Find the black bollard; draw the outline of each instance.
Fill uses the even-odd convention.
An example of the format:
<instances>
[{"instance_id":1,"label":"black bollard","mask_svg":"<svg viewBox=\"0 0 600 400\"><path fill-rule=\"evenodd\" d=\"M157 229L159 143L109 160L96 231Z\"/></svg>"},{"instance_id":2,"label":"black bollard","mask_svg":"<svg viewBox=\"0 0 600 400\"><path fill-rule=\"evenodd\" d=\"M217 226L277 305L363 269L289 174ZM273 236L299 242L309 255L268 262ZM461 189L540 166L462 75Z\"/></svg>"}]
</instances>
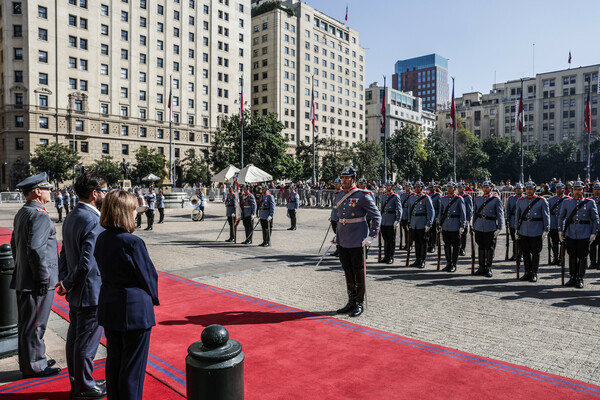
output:
<instances>
[{"instance_id":1,"label":"black bollard","mask_svg":"<svg viewBox=\"0 0 600 400\"><path fill-rule=\"evenodd\" d=\"M18 330L17 326L18 318L16 300L16 292L10 288L10 284L14 268L14 262L10 244L4 244L0 246L0 358L4 358L18 353Z\"/></svg>"},{"instance_id":2,"label":"black bollard","mask_svg":"<svg viewBox=\"0 0 600 400\"><path fill-rule=\"evenodd\" d=\"M187 400L244 400L244 355L241 344L237 341L229 338L229 332L221 325L211 325L204 329L201 335L201 340L190 345L186 359L186 370Z\"/></svg>"}]
</instances>

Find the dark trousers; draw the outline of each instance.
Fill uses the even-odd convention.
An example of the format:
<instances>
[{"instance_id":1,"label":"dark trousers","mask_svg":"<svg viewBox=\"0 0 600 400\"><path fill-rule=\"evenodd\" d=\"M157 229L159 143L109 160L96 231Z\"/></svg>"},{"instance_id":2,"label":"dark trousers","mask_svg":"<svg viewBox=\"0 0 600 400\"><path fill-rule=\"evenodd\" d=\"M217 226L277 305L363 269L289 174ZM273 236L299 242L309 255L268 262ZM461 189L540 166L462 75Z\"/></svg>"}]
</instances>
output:
<instances>
[{"instance_id":1,"label":"dark trousers","mask_svg":"<svg viewBox=\"0 0 600 400\"><path fill-rule=\"evenodd\" d=\"M243 223L245 231L246 239L247 240L252 240L252 228L253 230L252 221L252 217L250 216L246 217L243 217Z\"/></svg>"},{"instance_id":2,"label":"dark trousers","mask_svg":"<svg viewBox=\"0 0 600 400\"><path fill-rule=\"evenodd\" d=\"M263 242L271 243L270 242L270 241L272 230L272 222L273 220L260 219L261 229L262 227Z\"/></svg>"},{"instance_id":3,"label":"dark trousers","mask_svg":"<svg viewBox=\"0 0 600 400\"><path fill-rule=\"evenodd\" d=\"M59 215L58 222L61 222L62 220L62 209L64 208L60 207L56 207L58 214Z\"/></svg>"},{"instance_id":4,"label":"dark trousers","mask_svg":"<svg viewBox=\"0 0 600 400\"><path fill-rule=\"evenodd\" d=\"M404 237L404 241L403 245L405 249L407 249L409 245L408 240L408 233L409 231L408 220L401 220L401 228L403 231Z\"/></svg>"},{"instance_id":5,"label":"dark trousers","mask_svg":"<svg viewBox=\"0 0 600 400\"><path fill-rule=\"evenodd\" d=\"M466 227L463 231L462 235L460 237L460 250L464 251L466 248L467 237L468 233L468 229Z\"/></svg>"},{"instance_id":6,"label":"dark trousers","mask_svg":"<svg viewBox=\"0 0 600 400\"><path fill-rule=\"evenodd\" d=\"M138 213L135 220L136 222L136 227L139 228L141 227L142 221L142 214Z\"/></svg>"},{"instance_id":7,"label":"dark trousers","mask_svg":"<svg viewBox=\"0 0 600 400\"><path fill-rule=\"evenodd\" d=\"M97 381L92 377L93 369L93 361L99 345L102 332L102 327L98 325L97 312L97 306L81 307L70 305L70 309L69 313L70 321L66 342L66 356L70 382L72 390L76 393L85 391L95 386Z\"/></svg>"},{"instance_id":8,"label":"dark trousers","mask_svg":"<svg viewBox=\"0 0 600 400\"><path fill-rule=\"evenodd\" d=\"M415 256L418 261L425 261L427 249L427 236L424 229L415 229L411 228L410 231L411 242L415 242ZM411 246L410 242L408 246Z\"/></svg>"},{"instance_id":9,"label":"dark trousers","mask_svg":"<svg viewBox=\"0 0 600 400\"><path fill-rule=\"evenodd\" d=\"M509 227L510 237L512 241L513 245L513 257L517 257L516 250L516 228ZM517 250L519 250L519 255L517 256L521 257L523 253L523 252L521 248Z\"/></svg>"},{"instance_id":10,"label":"dark trousers","mask_svg":"<svg viewBox=\"0 0 600 400\"><path fill-rule=\"evenodd\" d=\"M572 277L584 278L587 265L587 257L589 250L589 239L572 239L566 236L565 241L566 251L569 257L569 272Z\"/></svg>"},{"instance_id":11,"label":"dark trousers","mask_svg":"<svg viewBox=\"0 0 600 400\"><path fill-rule=\"evenodd\" d=\"M331 220L333 221L329 221L331 222L331 226L334 233L338 232L337 231L337 221Z\"/></svg>"},{"instance_id":12,"label":"dark trousers","mask_svg":"<svg viewBox=\"0 0 600 400\"><path fill-rule=\"evenodd\" d=\"M448 231L442 230L442 236L444 244L444 248L446 260L448 264L456 265L458 258L460 246L460 239L458 231Z\"/></svg>"},{"instance_id":13,"label":"dark trousers","mask_svg":"<svg viewBox=\"0 0 600 400\"><path fill-rule=\"evenodd\" d=\"M149 209L145 212L147 220L147 225L148 227L152 227L153 226L154 216L154 210L150 209Z\"/></svg>"},{"instance_id":14,"label":"dark trousers","mask_svg":"<svg viewBox=\"0 0 600 400\"><path fill-rule=\"evenodd\" d=\"M296 228L296 210L293 209L289 209L288 212L291 222L291 228Z\"/></svg>"},{"instance_id":15,"label":"dark trousers","mask_svg":"<svg viewBox=\"0 0 600 400\"><path fill-rule=\"evenodd\" d=\"M491 269L492 264L493 260L494 252L496 245L496 240L494 237L494 231L490 232L485 232L475 231L475 240L477 244L478 248L479 264L480 268L484 267L485 268Z\"/></svg>"},{"instance_id":16,"label":"dark trousers","mask_svg":"<svg viewBox=\"0 0 600 400\"><path fill-rule=\"evenodd\" d=\"M437 228L438 224L436 220L434 220L430 230L431 234L428 235L427 242L427 247L431 248L435 248L436 245L437 235L434 233L437 232Z\"/></svg>"},{"instance_id":17,"label":"dark trousers","mask_svg":"<svg viewBox=\"0 0 600 400\"><path fill-rule=\"evenodd\" d=\"M48 320L54 297L54 290L50 290L45 296L36 296L29 292L17 291L18 323L18 351L19 365L20 369L23 374L33 374L42 371L47 367L46 350L43 338L46 330Z\"/></svg>"},{"instance_id":18,"label":"dark trousers","mask_svg":"<svg viewBox=\"0 0 600 400\"><path fill-rule=\"evenodd\" d=\"M65 204L64 207L66 214L67 216L69 212L69 208L68 204Z\"/></svg>"},{"instance_id":19,"label":"dark trousers","mask_svg":"<svg viewBox=\"0 0 600 400\"><path fill-rule=\"evenodd\" d=\"M143 396L143 390L150 338L151 329L127 331L118 331L105 329L105 335L107 339L106 384L108 398L112 400L141 400Z\"/></svg>"},{"instance_id":20,"label":"dark trousers","mask_svg":"<svg viewBox=\"0 0 600 400\"><path fill-rule=\"evenodd\" d=\"M522 250L524 266L526 273L532 273L537 274L539 266L540 254L543 245L542 240L542 236L531 237L527 236L520 236L519 242L520 244L520 249Z\"/></svg>"},{"instance_id":21,"label":"dark trousers","mask_svg":"<svg viewBox=\"0 0 600 400\"><path fill-rule=\"evenodd\" d=\"M235 217L227 217L227 219L229 226L230 235L229 239L234 239L234 231L235 221Z\"/></svg>"},{"instance_id":22,"label":"dark trousers","mask_svg":"<svg viewBox=\"0 0 600 400\"><path fill-rule=\"evenodd\" d=\"M164 208L158 208L159 215L159 219L158 223L162 223L164 220Z\"/></svg>"},{"instance_id":23,"label":"dark trousers","mask_svg":"<svg viewBox=\"0 0 600 400\"><path fill-rule=\"evenodd\" d=\"M550 245L552 252L553 259L556 260L560 258L559 248L560 242L559 237L559 233L558 229L550 229L549 234L550 241Z\"/></svg>"},{"instance_id":24,"label":"dark trousers","mask_svg":"<svg viewBox=\"0 0 600 400\"><path fill-rule=\"evenodd\" d=\"M381 235L384 242L384 258L389 259L394 258L395 244L395 239L396 233L393 225L388 226L381 226Z\"/></svg>"},{"instance_id":25,"label":"dark trousers","mask_svg":"<svg viewBox=\"0 0 600 400\"><path fill-rule=\"evenodd\" d=\"M600 235L598 235L594 241L590 244L590 261L594 264L598 262L598 255L600 240Z\"/></svg>"},{"instance_id":26,"label":"dark trousers","mask_svg":"<svg viewBox=\"0 0 600 400\"><path fill-rule=\"evenodd\" d=\"M346 248L338 246L340 259L345 275L349 302L362 304L364 302L365 290L364 269L365 267L363 257L363 247L353 248Z\"/></svg>"}]
</instances>

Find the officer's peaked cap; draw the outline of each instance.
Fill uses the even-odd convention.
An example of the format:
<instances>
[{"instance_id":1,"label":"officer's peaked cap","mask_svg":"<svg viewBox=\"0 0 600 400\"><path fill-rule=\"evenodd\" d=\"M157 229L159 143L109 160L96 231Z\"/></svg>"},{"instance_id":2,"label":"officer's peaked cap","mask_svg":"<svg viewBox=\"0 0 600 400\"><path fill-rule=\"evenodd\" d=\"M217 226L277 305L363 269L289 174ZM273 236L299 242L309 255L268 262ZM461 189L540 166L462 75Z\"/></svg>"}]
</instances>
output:
<instances>
[{"instance_id":1,"label":"officer's peaked cap","mask_svg":"<svg viewBox=\"0 0 600 400\"><path fill-rule=\"evenodd\" d=\"M46 172L42 172L42 173L29 177L25 179L16 185L17 188L22 190L25 194L29 192L36 188L47 188L52 189L53 187L48 181L48 176Z\"/></svg>"}]
</instances>

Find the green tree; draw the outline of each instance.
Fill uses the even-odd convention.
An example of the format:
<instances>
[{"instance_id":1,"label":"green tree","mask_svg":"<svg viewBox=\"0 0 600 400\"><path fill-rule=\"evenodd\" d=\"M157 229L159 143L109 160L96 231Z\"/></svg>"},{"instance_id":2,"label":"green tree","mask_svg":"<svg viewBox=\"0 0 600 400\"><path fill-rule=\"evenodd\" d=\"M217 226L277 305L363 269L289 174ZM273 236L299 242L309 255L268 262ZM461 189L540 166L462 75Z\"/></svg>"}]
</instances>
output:
<instances>
[{"instance_id":1,"label":"green tree","mask_svg":"<svg viewBox=\"0 0 600 400\"><path fill-rule=\"evenodd\" d=\"M469 141L464 150L457 161L457 180L464 179L476 181L481 181L486 178L489 178L490 174L488 170L484 167L488 161L489 157L481 148L481 142L476 138L469 139Z\"/></svg>"},{"instance_id":2,"label":"green tree","mask_svg":"<svg viewBox=\"0 0 600 400\"><path fill-rule=\"evenodd\" d=\"M410 124L405 126L400 129L395 131L388 140L388 156L392 163L392 167L396 171L400 179L408 178L410 179L423 178L423 163L426 158L426 152L423 145L424 141L422 134L414 125Z\"/></svg>"},{"instance_id":3,"label":"green tree","mask_svg":"<svg viewBox=\"0 0 600 400\"><path fill-rule=\"evenodd\" d=\"M319 151L320 154L325 154L322 158L322 167L321 180L327 182L333 181L334 179L338 177L344 167L347 166L354 157L352 149L343 146L343 142L332 137L329 137L323 141Z\"/></svg>"},{"instance_id":4,"label":"green tree","mask_svg":"<svg viewBox=\"0 0 600 400\"><path fill-rule=\"evenodd\" d=\"M576 147L575 141L567 140L550 146L547 153L541 155L537 164L536 172L535 176L544 181L548 181L552 177L560 178L564 182L568 179L574 179L578 174L582 174L585 163L575 161Z\"/></svg>"},{"instance_id":5,"label":"green tree","mask_svg":"<svg viewBox=\"0 0 600 400\"><path fill-rule=\"evenodd\" d=\"M210 179L209 174L209 163L207 157L201 157L196 155L196 150L192 148L185 151L185 156L182 161L183 175L183 183L191 186L195 183L202 182L205 184L209 184Z\"/></svg>"},{"instance_id":6,"label":"green tree","mask_svg":"<svg viewBox=\"0 0 600 400\"><path fill-rule=\"evenodd\" d=\"M382 144L374 141L364 142L366 141L359 141L354 144L352 148L353 154L353 163L357 171L359 177L364 177L369 180L377 180L382 176L381 171L381 167L384 160Z\"/></svg>"},{"instance_id":7,"label":"green tree","mask_svg":"<svg viewBox=\"0 0 600 400\"><path fill-rule=\"evenodd\" d=\"M312 144L306 144L300 140L296 148L296 160L300 163L301 167L301 172L298 178L305 181L310 180L312 181L313 173L313 148ZM318 180L321 173L321 167L318 161L318 158L315 153L316 162L315 173ZM316 146L315 151L316 152L319 146L319 139L316 139L315 142Z\"/></svg>"},{"instance_id":8,"label":"green tree","mask_svg":"<svg viewBox=\"0 0 600 400\"><path fill-rule=\"evenodd\" d=\"M79 164L81 159L72 149L67 146L56 142L47 145L39 146L35 149L34 155L30 159L31 165L35 173L47 172L50 180L54 182L57 187L59 183L74 178L74 167Z\"/></svg>"},{"instance_id":9,"label":"green tree","mask_svg":"<svg viewBox=\"0 0 600 400\"><path fill-rule=\"evenodd\" d=\"M111 186L116 185L121 178L122 180L122 171L119 163L113 160L113 156L102 155L100 159L95 161L86 168L86 169L103 177L107 180L108 185Z\"/></svg>"},{"instance_id":10,"label":"green tree","mask_svg":"<svg viewBox=\"0 0 600 400\"><path fill-rule=\"evenodd\" d=\"M428 135L425 141L425 148L427 157L423 165L423 169L427 175L429 175L424 178L431 179L443 180L452 177L453 170L452 163L452 144L447 142L440 132L436 129Z\"/></svg>"},{"instance_id":11,"label":"green tree","mask_svg":"<svg viewBox=\"0 0 600 400\"><path fill-rule=\"evenodd\" d=\"M141 179L145 176L151 173L159 176L163 165L163 155L154 148L141 147L136 151L135 156L136 161L133 166L133 170L131 173L131 180L140 185L142 183Z\"/></svg>"}]
</instances>

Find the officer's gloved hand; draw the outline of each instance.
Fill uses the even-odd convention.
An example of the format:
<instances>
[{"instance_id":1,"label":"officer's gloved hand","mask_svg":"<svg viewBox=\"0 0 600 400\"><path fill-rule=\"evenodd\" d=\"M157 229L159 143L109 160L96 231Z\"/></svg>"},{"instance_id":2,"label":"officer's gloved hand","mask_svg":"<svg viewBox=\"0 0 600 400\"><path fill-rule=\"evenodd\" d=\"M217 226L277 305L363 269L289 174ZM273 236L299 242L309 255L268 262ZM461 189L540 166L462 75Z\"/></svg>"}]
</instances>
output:
<instances>
[{"instance_id":1,"label":"officer's gloved hand","mask_svg":"<svg viewBox=\"0 0 600 400\"><path fill-rule=\"evenodd\" d=\"M499 235L501 231L500 229L499 229L495 231L494 234L494 239L498 239L497 238Z\"/></svg>"},{"instance_id":2,"label":"officer's gloved hand","mask_svg":"<svg viewBox=\"0 0 600 400\"><path fill-rule=\"evenodd\" d=\"M425 226L425 233L427 233L430 229L432 227L428 226Z\"/></svg>"},{"instance_id":3,"label":"officer's gloved hand","mask_svg":"<svg viewBox=\"0 0 600 400\"><path fill-rule=\"evenodd\" d=\"M596 234L592 234L590 237L590 244L592 244L595 240L597 235Z\"/></svg>"},{"instance_id":4,"label":"officer's gloved hand","mask_svg":"<svg viewBox=\"0 0 600 400\"><path fill-rule=\"evenodd\" d=\"M546 231L544 231L542 236L542 240L543 242L547 240L548 232Z\"/></svg>"},{"instance_id":5,"label":"officer's gloved hand","mask_svg":"<svg viewBox=\"0 0 600 400\"><path fill-rule=\"evenodd\" d=\"M394 229L398 228L399 224L399 221L395 221L394 224Z\"/></svg>"},{"instance_id":6,"label":"officer's gloved hand","mask_svg":"<svg viewBox=\"0 0 600 400\"><path fill-rule=\"evenodd\" d=\"M565 239L565 235L564 232L560 232L559 235L559 239L562 243Z\"/></svg>"},{"instance_id":7,"label":"officer's gloved hand","mask_svg":"<svg viewBox=\"0 0 600 400\"><path fill-rule=\"evenodd\" d=\"M46 282L34 281L34 295L41 296L45 296L48 292L48 282Z\"/></svg>"},{"instance_id":8,"label":"officer's gloved hand","mask_svg":"<svg viewBox=\"0 0 600 400\"><path fill-rule=\"evenodd\" d=\"M520 239L520 234L518 230L516 230L515 233L515 237L517 240Z\"/></svg>"},{"instance_id":9,"label":"officer's gloved hand","mask_svg":"<svg viewBox=\"0 0 600 400\"><path fill-rule=\"evenodd\" d=\"M365 237L367 238L363 239L362 244L363 247L367 247L371 246L372 243L374 239L373 237Z\"/></svg>"},{"instance_id":10,"label":"officer's gloved hand","mask_svg":"<svg viewBox=\"0 0 600 400\"><path fill-rule=\"evenodd\" d=\"M336 238L334 237L331 241L330 243L332 244L336 244Z\"/></svg>"},{"instance_id":11,"label":"officer's gloved hand","mask_svg":"<svg viewBox=\"0 0 600 400\"><path fill-rule=\"evenodd\" d=\"M463 232L464 232L464 228L460 227L462 228L459 228L459 236L462 236Z\"/></svg>"},{"instance_id":12,"label":"officer's gloved hand","mask_svg":"<svg viewBox=\"0 0 600 400\"><path fill-rule=\"evenodd\" d=\"M270 221L274 218L272 216L268 216L267 219L267 221Z\"/></svg>"}]
</instances>

